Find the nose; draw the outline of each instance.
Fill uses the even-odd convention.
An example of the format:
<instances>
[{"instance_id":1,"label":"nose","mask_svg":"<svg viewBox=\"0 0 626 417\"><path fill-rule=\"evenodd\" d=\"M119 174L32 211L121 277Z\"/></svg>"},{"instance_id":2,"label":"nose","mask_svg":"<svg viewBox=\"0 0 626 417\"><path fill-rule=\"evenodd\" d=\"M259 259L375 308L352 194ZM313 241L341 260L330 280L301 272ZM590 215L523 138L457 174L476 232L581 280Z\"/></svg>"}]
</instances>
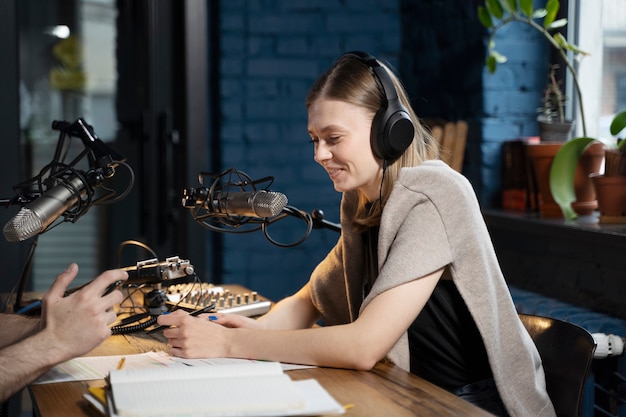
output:
<instances>
[{"instance_id":1,"label":"nose","mask_svg":"<svg viewBox=\"0 0 626 417\"><path fill-rule=\"evenodd\" d=\"M318 141L315 148L314 153L314 159L316 162L321 164L324 161L328 160L332 158L332 153L329 148L324 141Z\"/></svg>"}]
</instances>

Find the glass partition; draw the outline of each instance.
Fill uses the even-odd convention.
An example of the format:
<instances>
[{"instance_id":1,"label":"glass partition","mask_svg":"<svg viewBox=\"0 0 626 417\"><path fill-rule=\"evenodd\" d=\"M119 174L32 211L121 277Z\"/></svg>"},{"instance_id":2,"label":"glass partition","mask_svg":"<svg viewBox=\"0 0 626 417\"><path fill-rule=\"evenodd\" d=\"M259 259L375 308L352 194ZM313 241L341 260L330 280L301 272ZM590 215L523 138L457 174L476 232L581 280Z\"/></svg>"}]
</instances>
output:
<instances>
[{"instance_id":1,"label":"glass partition","mask_svg":"<svg viewBox=\"0 0 626 417\"><path fill-rule=\"evenodd\" d=\"M80 116L93 127L99 138L106 142L114 139L117 127L115 110L116 76L115 44L117 11L114 0L20 0L18 4L19 24L20 83L20 119L21 141L26 157L24 180L35 175L53 159L59 133L51 128L53 120L75 121ZM40 235L33 263L33 290L42 291L47 289L56 275L71 262L78 262L80 269L78 283L91 279L100 272L98 230L107 226L102 223L99 207L94 206L75 223L64 222ZM83 147L79 140L75 140L68 152L77 152Z\"/></svg>"}]
</instances>

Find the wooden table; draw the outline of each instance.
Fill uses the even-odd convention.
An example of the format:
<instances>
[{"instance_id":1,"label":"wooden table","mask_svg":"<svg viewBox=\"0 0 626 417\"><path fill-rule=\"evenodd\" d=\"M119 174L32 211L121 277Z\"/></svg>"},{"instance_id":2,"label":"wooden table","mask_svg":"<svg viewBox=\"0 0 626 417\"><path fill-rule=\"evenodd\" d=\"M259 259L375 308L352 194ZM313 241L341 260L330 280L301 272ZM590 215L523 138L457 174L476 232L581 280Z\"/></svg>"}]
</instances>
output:
<instances>
[{"instance_id":1,"label":"wooden table","mask_svg":"<svg viewBox=\"0 0 626 417\"><path fill-rule=\"evenodd\" d=\"M398 417L409 416L432 417L458 416L471 417L484 417L492 415L434 385L387 362L381 362L370 372L328 368L313 368L288 371L288 375L295 380L314 378L341 404L350 406L344 416L377 417L384 415ZM40 385L33 385L29 387L33 403L34 416L47 417L87 416L92 417L100 416L82 397L89 385L103 385L103 380L94 381L57 383ZM155 350L163 350L165 346L158 336L150 335L114 335L89 354L98 356L105 355L139 353Z\"/></svg>"},{"instance_id":2,"label":"wooden table","mask_svg":"<svg viewBox=\"0 0 626 417\"><path fill-rule=\"evenodd\" d=\"M288 371L288 375L295 380L314 378L341 404L348 407L345 416L374 417L386 416L401 417L405 416L436 417L486 417L492 415L440 388L387 362L381 362L370 372L328 368L311 368ZM77 416L102 417L87 402L82 396L90 385L103 386L104 380L91 381L68 382L38 385L30 385L29 390L32 398L34 415L41 417L60 417ZM166 341L161 332L149 334L140 332L127 335L113 335L86 356L101 356L131 354L167 350Z\"/></svg>"}]
</instances>

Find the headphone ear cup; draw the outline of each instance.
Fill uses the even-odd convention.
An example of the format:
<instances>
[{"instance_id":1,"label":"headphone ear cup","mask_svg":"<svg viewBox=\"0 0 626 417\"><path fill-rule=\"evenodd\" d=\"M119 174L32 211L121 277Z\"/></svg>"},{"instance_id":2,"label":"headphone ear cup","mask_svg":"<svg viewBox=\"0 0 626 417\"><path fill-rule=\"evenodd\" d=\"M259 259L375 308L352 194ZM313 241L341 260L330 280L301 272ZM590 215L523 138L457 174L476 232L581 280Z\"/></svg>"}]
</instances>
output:
<instances>
[{"instance_id":1,"label":"headphone ear cup","mask_svg":"<svg viewBox=\"0 0 626 417\"><path fill-rule=\"evenodd\" d=\"M375 155L381 159L391 161L396 159L401 156L411 143L413 139L415 131L414 125L409 115L396 99L395 101L389 102L387 108L380 109L376 114L372 122L371 139L372 149Z\"/></svg>"},{"instance_id":2,"label":"headphone ear cup","mask_svg":"<svg viewBox=\"0 0 626 417\"><path fill-rule=\"evenodd\" d=\"M387 102L378 110L373 119L371 128L370 139L372 150L375 156L386 161L392 161L400 157L412 142L415 131L415 127L407 110L400 101L392 79L387 71L374 57L363 51L352 51L343 55L354 56L368 66L383 92Z\"/></svg>"},{"instance_id":3,"label":"headphone ear cup","mask_svg":"<svg viewBox=\"0 0 626 417\"><path fill-rule=\"evenodd\" d=\"M381 120L384 116L386 109L382 108L377 111L372 121L370 137L371 147L374 154L377 158L385 160L384 143L384 126L381 126Z\"/></svg>"}]
</instances>

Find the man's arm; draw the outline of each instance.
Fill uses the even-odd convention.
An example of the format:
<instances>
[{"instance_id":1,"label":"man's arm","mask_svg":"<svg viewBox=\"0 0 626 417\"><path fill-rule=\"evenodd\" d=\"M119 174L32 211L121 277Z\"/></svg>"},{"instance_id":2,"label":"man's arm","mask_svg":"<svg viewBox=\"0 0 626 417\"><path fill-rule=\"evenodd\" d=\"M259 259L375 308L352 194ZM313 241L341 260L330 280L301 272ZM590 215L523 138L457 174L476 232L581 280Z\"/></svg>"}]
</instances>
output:
<instances>
[{"instance_id":1,"label":"man's arm","mask_svg":"<svg viewBox=\"0 0 626 417\"><path fill-rule=\"evenodd\" d=\"M56 364L62 362L66 359L58 345L54 340L49 337L51 335L42 332L34 335L12 345L0 350L0 384L0 401L4 401L17 392L26 385L47 371Z\"/></svg>"},{"instance_id":2,"label":"man's arm","mask_svg":"<svg viewBox=\"0 0 626 417\"><path fill-rule=\"evenodd\" d=\"M39 318L27 317L14 314L0 314L0 333L2 336L0 339L0 349L18 342L34 334L39 330L40 324Z\"/></svg>"},{"instance_id":3,"label":"man's arm","mask_svg":"<svg viewBox=\"0 0 626 417\"><path fill-rule=\"evenodd\" d=\"M0 402L5 400L55 365L86 353L90 351L112 334L108 325L117 319L113 307L122 301L123 297L121 291L115 291L103 296L109 285L127 279L127 272L120 270L106 271L85 287L65 297L64 294L68 286L77 274L79 268L73 263L67 270L59 275L50 289L42 299L42 327L41 331L12 345L0 350Z\"/></svg>"}]
</instances>

